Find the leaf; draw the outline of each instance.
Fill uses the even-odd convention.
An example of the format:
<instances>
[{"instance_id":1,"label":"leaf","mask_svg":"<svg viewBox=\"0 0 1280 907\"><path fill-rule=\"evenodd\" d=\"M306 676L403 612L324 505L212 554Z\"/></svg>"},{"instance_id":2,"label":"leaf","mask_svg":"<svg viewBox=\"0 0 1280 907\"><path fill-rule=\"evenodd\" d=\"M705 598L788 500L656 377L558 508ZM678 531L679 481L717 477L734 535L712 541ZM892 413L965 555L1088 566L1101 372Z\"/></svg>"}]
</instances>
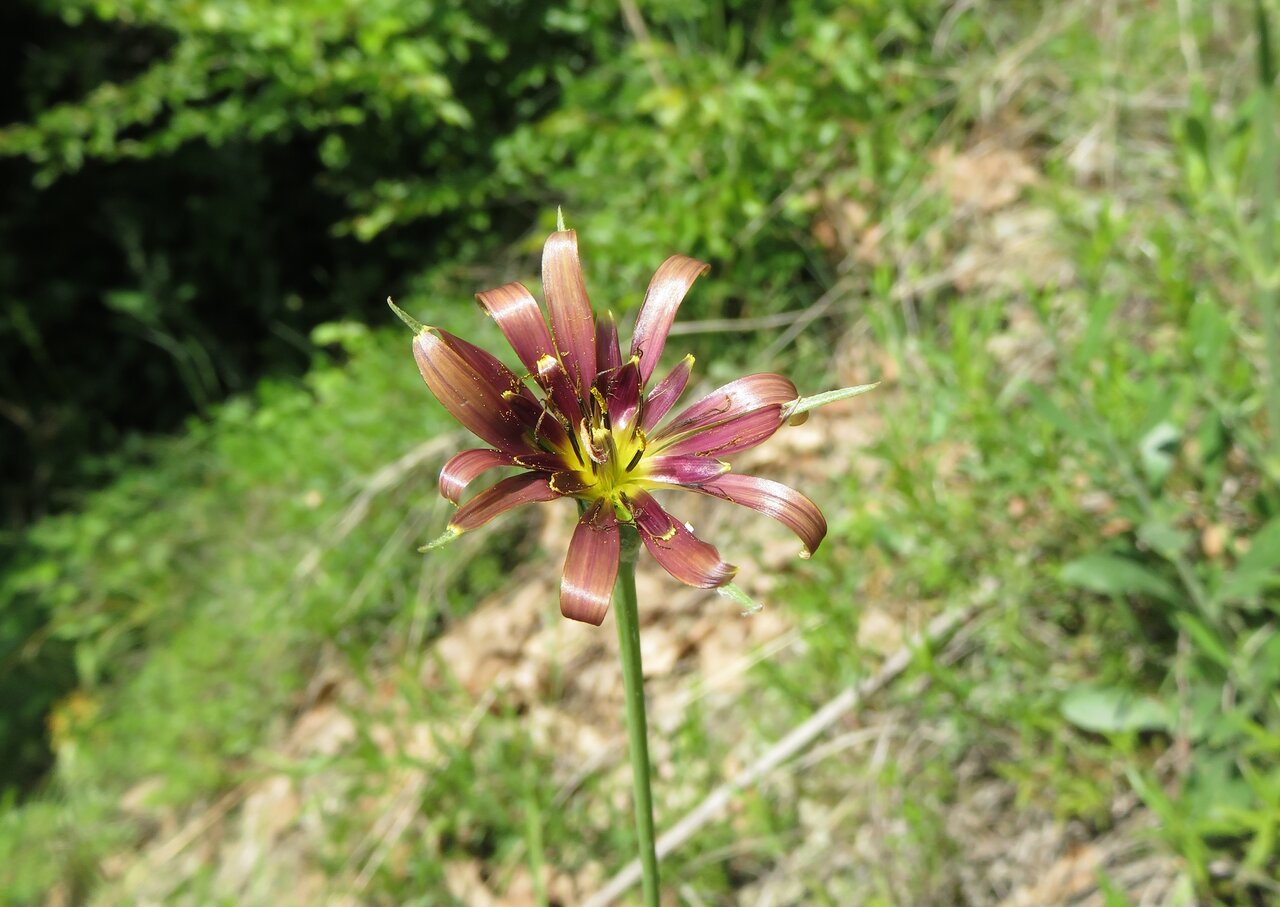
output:
<instances>
[{"instance_id":1,"label":"leaf","mask_svg":"<svg viewBox=\"0 0 1280 907\"><path fill-rule=\"evenodd\" d=\"M1138 526L1138 538L1155 552L1168 559L1174 558L1187 548L1191 541L1191 537L1189 533L1161 520L1153 520Z\"/></svg>"},{"instance_id":2,"label":"leaf","mask_svg":"<svg viewBox=\"0 0 1280 907\"><path fill-rule=\"evenodd\" d=\"M1063 566L1059 578L1066 584L1106 595L1146 594L1168 602L1177 602L1180 597L1175 586L1163 577L1137 562L1119 556L1095 553L1073 561Z\"/></svg>"},{"instance_id":3,"label":"leaf","mask_svg":"<svg viewBox=\"0 0 1280 907\"><path fill-rule=\"evenodd\" d=\"M1218 601L1236 601L1257 597L1273 585L1280 583L1280 517L1274 517L1250 538L1250 548L1224 580L1218 595Z\"/></svg>"},{"instance_id":4,"label":"leaf","mask_svg":"<svg viewBox=\"0 0 1280 907\"><path fill-rule=\"evenodd\" d=\"M1215 631L1196 616L1186 611L1175 614L1175 622L1182 631L1186 632L1194 645L1202 654L1210 658L1225 670L1231 671L1234 659Z\"/></svg>"},{"instance_id":5,"label":"leaf","mask_svg":"<svg viewBox=\"0 0 1280 907\"><path fill-rule=\"evenodd\" d=\"M1096 733L1113 733L1168 730L1172 724L1168 707L1151 697L1118 687L1077 687L1066 694L1061 704L1061 711L1064 718L1079 728Z\"/></svg>"},{"instance_id":6,"label":"leaf","mask_svg":"<svg viewBox=\"0 0 1280 907\"><path fill-rule=\"evenodd\" d=\"M1159 483L1167 476L1173 465L1174 457L1181 434L1177 427L1165 420L1152 428L1142 439L1139 444L1139 451L1144 472L1153 483Z\"/></svg>"}]
</instances>

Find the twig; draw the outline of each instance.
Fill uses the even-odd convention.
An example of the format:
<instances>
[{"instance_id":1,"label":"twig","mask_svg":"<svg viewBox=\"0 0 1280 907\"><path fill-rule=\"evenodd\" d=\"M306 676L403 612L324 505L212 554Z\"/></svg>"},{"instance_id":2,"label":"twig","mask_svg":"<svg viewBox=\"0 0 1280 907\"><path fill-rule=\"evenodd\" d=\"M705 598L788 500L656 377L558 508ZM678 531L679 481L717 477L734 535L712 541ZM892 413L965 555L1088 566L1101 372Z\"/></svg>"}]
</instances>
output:
<instances>
[{"instance_id":1,"label":"twig","mask_svg":"<svg viewBox=\"0 0 1280 907\"><path fill-rule=\"evenodd\" d=\"M725 318L678 322L670 327L669 336L711 333L747 332L791 325L800 320L810 318L808 307L801 310L794 310L781 313L753 318Z\"/></svg>"},{"instance_id":2,"label":"twig","mask_svg":"<svg viewBox=\"0 0 1280 907\"><path fill-rule=\"evenodd\" d=\"M659 860L669 855L724 812L737 792L754 784L803 750L840 719L898 678L909 666L916 650L922 646L936 647L961 627L971 622L987 604L973 603L938 616L919 634L888 658L877 673L844 690L766 751L751 765L715 789L694 809L658 838L656 849ZM634 859L584 903L583 907L608 907L641 879L640 863Z\"/></svg>"},{"instance_id":3,"label":"twig","mask_svg":"<svg viewBox=\"0 0 1280 907\"><path fill-rule=\"evenodd\" d=\"M331 537L324 544L317 544L307 552L299 562L292 578L296 581L306 579L318 566L324 552L344 540L366 516L374 499L383 492L395 486L409 473L434 457L456 447L461 436L456 432L436 437L411 449L396 460L382 467L366 480L360 492L338 522Z\"/></svg>"},{"instance_id":4,"label":"twig","mask_svg":"<svg viewBox=\"0 0 1280 907\"><path fill-rule=\"evenodd\" d=\"M854 291L856 283L852 275L845 275L838 280L816 301L804 310L791 327L771 343L761 355L762 360L767 361L771 359L788 346L813 321L823 316L839 302Z\"/></svg>"},{"instance_id":5,"label":"twig","mask_svg":"<svg viewBox=\"0 0 1280 907\"><path fill-rule=\"evenodd\" d=\"M619 5L624 19L628 28L639 45L639 50L651 78L655 84L661 88L668 88L669 84L652 54L652 40L642 15L634 0L619 0Z\"/></svg>"}]
</instances>

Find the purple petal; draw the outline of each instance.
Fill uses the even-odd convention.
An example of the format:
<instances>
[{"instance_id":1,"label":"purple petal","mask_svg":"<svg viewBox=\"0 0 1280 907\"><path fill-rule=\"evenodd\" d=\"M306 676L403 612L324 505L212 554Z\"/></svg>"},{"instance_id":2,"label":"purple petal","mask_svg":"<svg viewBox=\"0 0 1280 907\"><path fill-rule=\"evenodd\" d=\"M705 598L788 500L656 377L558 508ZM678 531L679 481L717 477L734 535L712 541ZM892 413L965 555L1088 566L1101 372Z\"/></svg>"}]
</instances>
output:
<instances>
[{"instance_id":1,"label":"purple petal","mask_svg":"<svg viewBox=\"0 0 1280 907\"><path fill-rule=\"evenodd\" d=\"M778 520L794 532L806 547L802 557L808 557L816 550L827 532L827 524L821 512L814 502L799 492L787 486L764 478L734 474L728 474L720 478L690 489L702 493L718 497L755 510Z\"/></svg>"},{"instance_id":2,"label":"purple petal","mask_svg":"<svg viewBox=\"0 0 1280 907\"><path fill-rule=\"evenodd\" d=\"M720 457L752 448L770 438L782 425L782 406L774 404L723 421L700 430L686 433L669 442L658 447L662 455L701 454Z\"/></svg>"},{"instance_id":3,"label":"purple petal","mask_svg":"<svg viewBox=\"0 0 1280 907\"><path fill-rule=\"evenodd\" d=\"M587 294L579 260L575 230L551 233L544 246L542 263L543 289L549 314L552 335L564 367L580 391L592 385L597 372L594 317Z\"/></svg>"},{"instance_id":4,"label":"purple petal","mask_svg":"<svg viewBox=\"0 0 1280 907\"><path fill-rule=\"evenodd\" d=\"M536 300L527 288L516 281L500 287L477 294L477 302L494 320L526 368L531 373L536 373L538 360L544 356L554 354L554 346L543 314Z\"/></svg>"},{"instance_id":5,"label":"purple petal","mask_svg":"<svg viewBox=\"0 0 1280 907\"><path fill-rule=\"evenodd\" d=\"M619 565L620 539L618 524L612 505L598 501L580 519L570 543L562 577L561 590L561 611L565 617L598 625L602 622L608 608Z\"/></svg>"},{"instance_id":6,"label":"purple petal","mask_svg":"<svg viewBox=\"0 0 1280 907\"><path fill-rule=\"evenodd\" d=\"M665 511L652 496L643 491L636 491L629 499L636 525L648 550L664 569L676 579L688 585L703 588L712 588L725 585L732 580L737 568L723 561L715 547L696 538L688 528Z\"/></svg>"},{"instance_id":7,"label":"purple petal","mask_svg":"<svg viewBox=\"0 0 1280 907\"><path fill-rule=\"evenodd\" d=\"M516 416L535 438L558 450L564 450L568 443L568 434L558 416L548 411L547 406L528 395L507 391L503 396L511 407Z\"/></svg>"},{"instance_id":8,"label":"purple petal","mask_svg":"<svg viewBox=\"0 0 1280 907\"><path fill-rule=\"evenodd\" d=\"M575 470L554 472L550 480L550 487L557 493L563 496L569 496L577 494L594 485L595 481L589 483L583 479L581 473Z\"/></svg>"},{"instance_id":9,"label":"purple petal","mask_svg":"<svg viewBox=\"0 0 1280 907\"><path fill-rule=\"evenodd\" d=\"M606 400L610 423L615 431L624 431L634 425L639 412L641 383L639 367L636 359L632 358L615 372L609 384Z\"/></svg>"},{"instance_id":10,"label":"purple petal","mask_svg":"<svg viewBox=\"0 0 1280 907\"><path fill-rule=\"evenodd\" d=\"M644 459L643 480L683 486L703 484L725 475L729 470L729 464L715 458L702 456L670 456L665 454Z\"/></svg>"},{"instance_id":11,"label":"purple petal","mask_svg":"<svg viewBox=\"0 0 1280 907\"><path fill-rule=\"evenodd\" d=\"M484 369L476 366L485 360L475 354L484 352L442 331L427 329L415 336L413 343L415 359L425 382L443 406L470 431L494 447L509 453L518 453L531 449L524 437L526 427L503 393L509 391L518 398L519 392L512 389L507 377L515 380L511 372L495 360Z\"/></svg>"},{"instance_id":12,"label":"purple petal","mask_svg":"<svg viewBox=\"0 0 1280 907\"><path fill-rule=\"evenodd\" d=\"M621 366L621 357L619 337L615 318L611 312L607 312L596 320L596 359L598 376Z\"/></svg>"},{"instance_id":13,"label":"purple petal","mask_svg":"<svg viewBox=\"0 0 1280 907\"><path fill-rule=\"evenodd\" d=\"M509 454L494 450L484 449L464 450L447 461L440 472L439 485L441 495L452 503L457 504L466 488L473 480L484 472L497 467L513 465L513 457Z\"/></svg>"},{"instance_id":14,"label":"purple petal","mask_svg":"<svg viewBox=\"0 0 1280 907\"><path fill-rule=\"evenodd\" d=\"M560 360L547 354L538 361L536 369L536 376L539 383L547 392L557 410L570 425L576 425L582 420L582 407L577 389L573 383L573 379L565 369Z\"/></svg>"},{"instance_id":15,"label":"purple petal","mask_svg":"<svg viewBox=\"0 0 1280 907\"><path fill-rule=\"evenodd\" d=\"M694 362L694 356L690 353L679 363L653 388L649 392L644 402L641 426L645 432L650 432L672 408L686 388Z\"/></svg>"},{"instance_id":16,"label":"purple petal","mask_svg":"<svg viewBox=\"0 0 1280 907\"><path fill-rule=\"evenodd\" d=\"M652 278L637 318L633 333L631 352L633 356L640 356L642 383L646 383L656 367L666 342L668 334L682 300L696 279L710 269L707 264L682 255L673 255L662 264Z\"/></svg>"},{"instance_id":17,"label":"purple petal","mask_svg":"<svg viewBox=\"0 0 1280 907\"><path fill-rule=\"evenodd\" d=\"M574 470L577 465L564 455L559 453L539 453L535 454L521 454L513 459L513 465L532 470L556 473Z\"/></svg>"},{"instance_id":18,"label":"purple petal","mask_svg":"<svg viewBox=\"0 0 1280 907\"><path fill-rule=\"evenodd\" d=\"M655 440L675 437L688 432L700 430L765 407L787 403L797 399L799 395L793 383L783 376L770 373L761 373L740 378L710 393L684 410L655 434Z\"/></svg>"},{"instance_id":19,"label":"purple petal","mask_svg":"<svg viewBox=\"0 0 1280 907\"><path fill-rule=\"evenodd\" d=\"M472 530L486 523L495 517L521 505L553 500L560 495L550 487L550 477L545 473L529 472L504 479L477 495L459 508L449 523L449 531L457 533Z\"/></svg>"}]
</instances>

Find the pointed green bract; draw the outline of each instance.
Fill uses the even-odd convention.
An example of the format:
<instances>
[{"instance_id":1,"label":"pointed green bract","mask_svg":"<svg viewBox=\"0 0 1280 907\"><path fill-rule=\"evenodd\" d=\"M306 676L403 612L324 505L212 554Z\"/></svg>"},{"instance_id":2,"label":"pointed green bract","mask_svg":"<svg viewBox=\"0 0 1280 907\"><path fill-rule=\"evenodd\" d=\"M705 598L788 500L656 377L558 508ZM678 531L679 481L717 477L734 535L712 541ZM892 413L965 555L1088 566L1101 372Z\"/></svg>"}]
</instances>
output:
<instances>
[{"instance_id":1,"label":"pointed green bract","mask_svg":"<svg viewBox=\"0 0 1280 907\"><path fill-rule=\"evenodd\" d=\"M387 297L387 303L394 313L416 334L422 333L428 330L426 326L415 319L402 309L396 305L390 297Z\"/></svg>"},{"instance_id":2,"label":"pointed green bract","mask_svg":"<svg viewBox=\"0 0 1280 907\"><path fill-rule=\"evenodd\" d=\"M800 397L788 406L784 407L782 416L785 420L825 405L845 399L860 395L878 387L879 382L842 388L806 397Z\"/></svg>"},{"instance_id":3,"label":"pointed green bract","mask_svg":"<svg viewBox=\"0 0 1280 907\"><path fill-rule=\"evenodd\" d=\"M557 206L557 231L563 231L567 230L566 224L561 206Z\"/></svg>"},{"instance_id":4,"label":"pointed green bract","mask_svg":"<svg viewBox=\"0 0 1280 907\"><path fill-rule=\"evenodd\" d=\"M716 589L717 593L742 607L742 616L749 616L763 610L764 605L750 596L734 583L729 583Z\"/></svg>"},{"instance_id":5,"label":"pointed green bract","mask_svg":"<svg viewBox=\"0 0 1280 907\"><path fill-rule=\"evenodd\" d=\"M457 539L463 533L450 527L441 535L429 543L423 546L418 549L420 553L425 553L447 545Z\"/></svg>"}]
</instances>

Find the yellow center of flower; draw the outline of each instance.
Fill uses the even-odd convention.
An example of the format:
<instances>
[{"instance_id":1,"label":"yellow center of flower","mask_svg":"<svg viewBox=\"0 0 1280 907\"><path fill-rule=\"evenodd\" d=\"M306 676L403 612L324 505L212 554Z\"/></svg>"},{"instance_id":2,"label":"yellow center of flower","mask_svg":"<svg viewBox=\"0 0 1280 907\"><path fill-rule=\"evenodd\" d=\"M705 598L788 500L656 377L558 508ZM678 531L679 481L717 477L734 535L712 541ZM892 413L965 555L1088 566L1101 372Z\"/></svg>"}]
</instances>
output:
<instances>
[{"instance_id":1,"label":"yellow center of flower","mask_svg":"<svg viewBox=\"0 0 1280 907\"><path fill-rule=\"evenodd\" d=\"M586 415L569 441L575 450L566 452L570 461L579 465L574 473L584 487L574 495L587 501L606 500L625 511L622 497L625 493L645 487L648 470L643 459L649 441L638 424L639 412L630 413L625 424L613 424L604 396L593 387L586 409Z\"/></svg>"}]
</instances>

